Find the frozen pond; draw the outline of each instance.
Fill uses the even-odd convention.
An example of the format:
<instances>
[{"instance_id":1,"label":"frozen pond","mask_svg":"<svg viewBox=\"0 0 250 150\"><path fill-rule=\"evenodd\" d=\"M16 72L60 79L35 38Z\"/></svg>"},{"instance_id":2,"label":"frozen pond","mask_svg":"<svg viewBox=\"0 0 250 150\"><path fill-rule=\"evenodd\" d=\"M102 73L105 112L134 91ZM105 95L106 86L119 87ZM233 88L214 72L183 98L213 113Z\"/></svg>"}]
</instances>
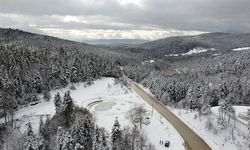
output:
<instances>
[{"instance_id":1,"label":"frozen pond","mask_svg":"<svg viewBox=\"0 0 250 150\"><path fill-rule=\"evenodd\" d=\"M116 105L116 102L100 102L102 103L98 103L95 107L95 111L106 111L112 109L113 106Z\"/></svg>"}]
</instances>

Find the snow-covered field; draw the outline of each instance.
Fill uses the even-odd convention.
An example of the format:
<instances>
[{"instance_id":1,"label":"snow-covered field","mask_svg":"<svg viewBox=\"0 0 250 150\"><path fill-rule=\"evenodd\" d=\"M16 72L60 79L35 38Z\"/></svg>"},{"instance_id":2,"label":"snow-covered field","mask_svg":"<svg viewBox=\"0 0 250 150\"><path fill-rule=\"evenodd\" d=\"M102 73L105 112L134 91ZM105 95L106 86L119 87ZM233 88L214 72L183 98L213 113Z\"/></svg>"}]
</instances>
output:
<instances>
[{"instance_id":1,"label":"snow-covered field","mask_svg":"<svg viewBox=\"0 0 250 150\"><path fill-rule=\"evenodd\" d=\"M171 56L169 57L173 56L175 57L178 56L182 56L191 55L195 54L202 53L209 51L213 51L216 49L212 48L208 48L210 49L199 47L198 48L194 48L185 53L176 54L172 54L166 55L164 56Z\"/></svg>"},{"instance_id":2,"label":"snow-covered field","mask_svg":"<svg viewBox=\"0 0 250 150\"><path fill-rule=\"evenodd\" d=\"M106 128L110 133L114 122L116 116L117 117L122 127L128 125L132 127L132 125L126 117L127 112L135 105L144 105L150 115L150 124L142 126L148 138L151 143L155 145L158 150L167 149L158 143L161 140L170 140L171 144L170 145L169 150L180 150L185 149L183 145L183 140L175 129L158 113L154 109L153 112L151 106L146 103L133 91L131 91L126 87L121 86L121 84L115 84L114 79L112 78L103 78L99 80L96 80L93 85L87 86L83 83L75 84L76 90L71 90L71 95L74 101L77 105L89 108L91 112L95 114L96 121L98 126ZM30 121L34 129L37 130L39 122L40 115L44 115L47 114L51 116L55 113L55 110L53 102L53 98L58 91L62 97L65 91L69 90L69 87L63 89L51 91L51 101L47 101L41 100L43 102L33 106L25 107L21 109L16 112L16 117L23 121L17 122L17 126L21 125L21 131L26 131L26 124ZM0 121L4 121L2 118Z\"/></svg>"},{"instance_id":3,"label":"snow-covered field","mask_svg":"<svg viewBox=\"0 0 250 150\"><path fill-rule=\"evenodd\" d=\"M195 48L193 49L192 49L186 53L182 53L181 55L185 56L186 55L190 55L194 54L203 53L208 51L212 51L216 49L212 48L208 48L210 49L202 48Z\"/></svg>"},{"instance_id":4,"label":"snow-covered field","mask_svg":"<svg viewBox=\"0 0 250 150\"><path fill-rule=\"evenodd\" d=\"M236 51L237 51L250 50L250 47L240 47L242 48L237 48L231 50Z\"/></svg>"},{"instance_id":5,"label":"snow-covered field","mask_svg":"<svg viewBox=\"0 0 250 150\"><path fill-rule=\"evenodd\" d=\"M150 63L154 63L156 61L152 60L147 61L149 60L145 61L143 61L142 64Z\"/></svg>"},{"instance_id":6,"label":"snow-covered field","mask_svg":"<svg viewBox=\"0 0 250 150\"><path fill-rule=\"evenodd\" d=\"M222 129L220 125L218 123L218 113L215 111L219 108L212 108L213 113L209 116L199 116L197 111L193 111L173 108L169 107L169 109L173 112L184 122L191 128L206 141L209 146L214 150L249 150L246 146L246 141L245 137L248 133L249 131L245 128L244 128L236 122L235 126L232 131L232 126L229 125L227 128ZM213 127L210 129L207 128L207 121L210 120L212 124ZM233 121L231 121L232 123L233 125Z\"/></svg>"}]
</instances>

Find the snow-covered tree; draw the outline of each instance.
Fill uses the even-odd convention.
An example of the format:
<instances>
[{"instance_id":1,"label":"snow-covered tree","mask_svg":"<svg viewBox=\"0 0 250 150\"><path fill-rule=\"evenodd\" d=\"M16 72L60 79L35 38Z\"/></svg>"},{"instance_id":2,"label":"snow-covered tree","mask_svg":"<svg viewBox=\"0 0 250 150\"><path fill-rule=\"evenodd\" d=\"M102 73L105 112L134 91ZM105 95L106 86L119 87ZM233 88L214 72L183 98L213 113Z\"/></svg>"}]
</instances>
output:
<instances>
[{"instance_id":1,"label":"snow-covered tree","mask_svg":"<svg viewBox=\"0 0 250 150\"><path fill-rule=\"evenodd\" d=\"M120 127L120 122L119 124L118 118L116 118L113 126L111 134L112 150L120 150L122 147L122 143L121 145L122 141L122 131Z\"/></svg>"},{"instance_id":2,"label":"snow-covered tree","mask_svg":"<svg viewBox=\"0 0 250 150\"><path fill-rule=\"evenodd\" d=\"M39 125L39 131L38 131L40 136L43 136L45 131L43 130L45 130L44 127L43 117L41 115Z\"/></svg>"},{"instance_id":3,"label":"snow-covered tree","mask_svg":"<svg viewBox=\"0 0 250 150\"><path fill-rule=\"evenodd\" d=\"M30 122L29 121L27 130L26 134L26 138L25 149L28 150L36 150L37 148L37 140L34 133Z\"/></svg>"},{"instance_id":4,"label":"snow-covered tree","mask_svg":"<svg viewBox=\"0 0 250 150\"><path fill-rule=\"evenodd\" d=\"M92 150L93 145L93 141L94 137L93 138L94 132L94 128L91 122L89 117L87 116L83 117L85 118L78 118L73 126L72 125L71 132L74 143L78 143L78 145L84 147L83 149L86 150Z\"/></svg>"},{"instance_id":5,"label":"snow-covered tree","mask_svg":"<svg viewBox=\"0 0 250 150\"><path fill-rule=\"evenodd\" d=\"M93 145L93 150L100 150L102 149L101 145L102 146L101 140L103 140L101 138L100 131L97 125L95 128L94 136Z\"/></svg>"},{"instance_id":6,"label":"snow-covered tree","mask_svg":"<svg viewBox=\"0 0 250 150\"><path fill-rule=\"evenodd\" d=\"M55 150L63 150L62 147L63 149L63 145L64 143L63 144L64 140L64 132L62 128L60 127L58 127L56 139L55 144Z\"/></svg>"},{"instance_id":7,"label":"snow-covered tree","mask_svg":"<svg viewBox=\"0 0 250 150\"><path fill-rule=\"evenodd\" d=\"M57 113L61 112L62 110L62 102L61 97L59 93L58 91L54 98L54 105Z\"/></svg>"},{"instance_id":8,"label":"snow-covered tree","mask_svg":"<svg viewBox=\"0 0 250 150\"><path fill-rule=\"evenodd\" d=\"M67 132L64 134L64 138L62 146L62 150L73 150L74 148L74 144L75 146L71 133Z\"/></svg>"},{"instance_id":9,"label":"snow-covered tree","mask_svg":"<svg viewBox=\"0 0 250 150\"><path fill-rule=\"evenodd\" d=\"M197 109L200 110L202 106L201 102L202 96L199 85L198 87L193 87L195 88L190 89L187 95L187 102L186 104L189 109L193 109L193 110Z\"/></svg>"},{"instance_id":10,"label":"snow-covered tree","mask_svg":"<svg viewBox=\"0 0 250 150\"><path fill-rule=\"evenodd\" d=\"M204 115L210 115L212 113L211 108L211 107L207 102L205 103L204 103L201 109L201 113Z\"/></svg>"},{"instance_id":11,"label":"snow-covered tree","mask_svg":"<svg viewBox=\"0 0 250 150\"><path fill-rule=\"evenodd\" d=\"M72 122L72 115L74 107L73 99L71 98L70 93L71 92L67 91L64 96L63 103L63 114L65 118L65 126L68 127L69 127Z\"/></svg>"},{"instance_id":12,"label":"snow-covered tree","mask_svg":"<svg viewBox=\"0 0 250 150\"><path fill-rule=\"evenodd\" d=\"M137 105L130 110L128 112L127 116L136 127L137 122L139 124L140 128L142 128L142 124L143 124L148 120L146 119L148 114L147 115L147 110L145 109L143 105Z\"/></svg>"}]
</instances>

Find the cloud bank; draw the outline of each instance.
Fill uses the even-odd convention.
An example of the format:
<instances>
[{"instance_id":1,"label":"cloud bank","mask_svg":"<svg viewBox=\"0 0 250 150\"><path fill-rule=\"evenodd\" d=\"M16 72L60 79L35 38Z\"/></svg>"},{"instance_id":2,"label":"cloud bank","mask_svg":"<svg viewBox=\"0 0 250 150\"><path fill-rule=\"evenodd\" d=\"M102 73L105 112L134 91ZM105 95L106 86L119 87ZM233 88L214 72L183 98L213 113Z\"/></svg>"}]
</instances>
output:
<instances>
[{"instance_id":1,"label":"cloud bank","mask_svg":"<svg viewBox=\"0 0 250 150\"><path fill-rule=\"evenodd\" d=\"M63 0L0 0L0 27L10 28L17 28L32 32L46 34L68 39L76 40L80 41L86 39L112 39L116 38L121 39L125 38L134 39L148 39L152 40L169 36L197 34L207 32L250 32L250 0L191 0Z\"/></svg>"}]
</instances>

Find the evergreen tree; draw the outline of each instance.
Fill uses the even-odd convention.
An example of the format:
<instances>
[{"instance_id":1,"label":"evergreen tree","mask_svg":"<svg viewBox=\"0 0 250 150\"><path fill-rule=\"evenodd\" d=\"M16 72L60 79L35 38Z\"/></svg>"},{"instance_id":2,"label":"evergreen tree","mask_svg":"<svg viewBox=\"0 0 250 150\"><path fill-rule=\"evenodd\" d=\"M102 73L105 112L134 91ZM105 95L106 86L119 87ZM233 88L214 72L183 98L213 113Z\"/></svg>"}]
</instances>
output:
<instances>
[{"instance_id":1,"label":"evergreen tree","mask_svg":"<svg viewBox=\"0 0 250 150\"><path fill-rule=\"evenodd\" d=\"M38 149L41 150L45 150L46 148L45 141L44 136L45 138L45 127L43 121L42 116L40 117L39 128L38 132L39 134Z\"/></svg>"},{"instance_id":2,"label":"evergreen tree","mask_svg":"<svg viewBox=\"0 0 250 150\"><path fill-rule=\"evenodd\" d=\"M68 127L70 126L73 120L72 121L72 116L74 107L73 100L70 95L70 91L67 91L64 96L63 105L63 114L65 118L65 126Z\"/></svg>"},{"instance_id":3,"label":"evergreen tree","mask_svg":"<svg viewBox=\"0 0 250 150\"><path fill-rule=\"evenodd\" d=\"M45 133L44 129L45 131L44 126L44 124L42 116L40 117L39 128L39 134L40 136L44 136L44 131Z\"/></svg>"},{"instance_id":4,"label":"evergreen tree","mask_svg":"<svg viewBox=\"0 0 250 150\"><path fill-rule=\"evenodd\" d=\"M107 142L107 138L106 140L107 137L105 128L100 128L102 129L99 129L101 141L101 150L109 150L109 149Z\"/></svg>"},{"instance_id":5,"label":"evergreen tree","mask_svg":"<svg viewBox=\"0 0 250 150\"><path fill-rule=\"evenodd\" d=\"M58 91L54 98L54 105L56 110L56 114L57 113L61 112L62 106L62 102L61 97L59 93Z\"/></svg>"},{"instance_id":6,"label":"evergreen tree","mask_svg":"<svg viewBox=\"0 0 250 150\"><path fill-rule=\"evenodd\" d=\"M122 131L120 127L120 122L119 124L118 118L116 118L112 129L111 138L112 146L112 150L120 150L122 146L121 144L122 142Z\"/></svg>"},{"instance_id":7,"label":"evergreen tree","mask_svg":"<svg viewBox=\"0 0 250 150\"><path fill-rule=\"evenodd\" d=\"M93 149L94 150L99 150L103 149L102 144L102 139L100 133L101 135L101 130L97 127L99 126L96 126L94 134Z\"/></svg>"},{"instance_id":8,"label":"evergreen tree","mask_svg":"<svg viewBox=\"0 0 250 150\"><path fill-rule=\"evenodd\" d=\"M87 116L82 119L77 119L75 124L73 126L71 130L72 135L74 142L83 147L84 147L84 150L92 150L93 146L93 142L94 136L93 138L94 132L94 128L88 116Z\"/></svg>"},{"instance_id":9,"label":"evergreen tree","mask_svg":"<svg viewBox=\"0 0 250 150\"><path fill-rule=\"evenodd\" d=\"M64 136L63 145L62 146L62 150L73 150L74 148L74 143L73 139L71 135L71 133L67 132L66 133Z\"/></svg>"},{"instance_id":10,"label":"evergreen tree","mask_svg":"<svg viewBox=\"0 0 250 150\"><path fill-rule=\"evenodd\" d=\"M133 144L131 143L135 142L131 140L133 139L131 133L130 132L130 128L129 127L125 127L123 130L123 140L122 145L123 143L123 148L124 150L128 150L133 149Z\"/></svg>"},{"instance_id":11,"label":"evergreen tree","mask_svg":"<svg viewBox=\"0 0 250 150\"><path fill-rule=\"evenodd\" d=\"M64 150L61 148L63 148L64 134L64 133L61 127L58 127L56 140L55 145L56 143L55 148L55 150Z\"/></svg>"},{"instance_id":12,"label":"evergreen tree","mask_svg":"<svg viewBox=\"0 0 250 150\"><path fill-rule=\"evenodd\" d=\"M27 134L26 132L26 138L25 149L28 150L33 150L37 149L37 144L36 137L35 137L30 121L28 124Z\"/></svg>"}]
</instances>

